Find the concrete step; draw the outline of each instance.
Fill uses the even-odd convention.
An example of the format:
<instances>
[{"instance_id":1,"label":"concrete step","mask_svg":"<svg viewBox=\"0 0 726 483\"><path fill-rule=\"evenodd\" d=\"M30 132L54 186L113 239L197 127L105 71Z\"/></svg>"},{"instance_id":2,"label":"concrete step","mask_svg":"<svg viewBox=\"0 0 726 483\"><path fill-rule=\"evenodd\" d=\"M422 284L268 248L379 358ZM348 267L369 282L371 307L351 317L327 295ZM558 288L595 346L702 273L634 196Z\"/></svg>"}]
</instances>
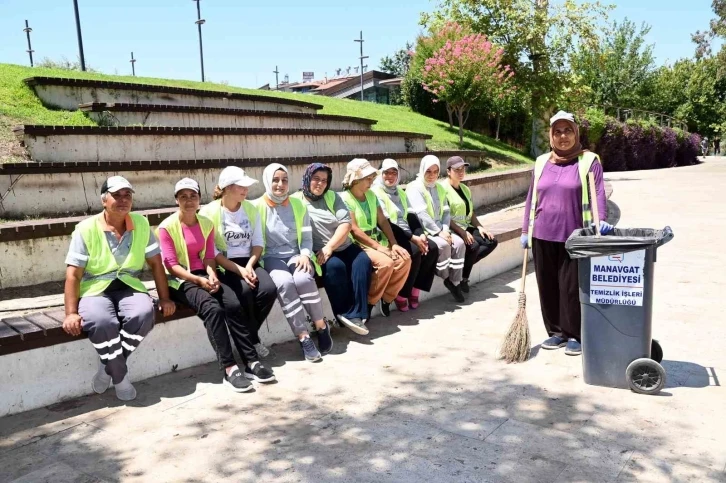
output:
<instances>
[{"instance_id":1,"label":"concrete step","mask_svg":"<svg viewBox=\"0 0 726 483\"><path fill-rule=\"evenodd\" d=\"M14 128L15 134L22 140L33 160L41 162L94 162L103 161L118 162L142 160L158 161L188 159L291 157L393 152L418 152L426 150L426 140L431 139L432 135L404 132L335 130L329 129L277 129L138 127L58 126L27 125Z\"/></svg>"},{"instance_id":2,"label":"concrete step","mask_svg":"<svg viewBox=\"0 0 726 483\"><path fill-rule=\"evenodd\" d=\"M25 78L24 82L31 87L46 106L68 110L77 110L79 105L92 102L109 103L119 102L123 103L195 106L285 112L314 113L323 107L319 104L263 95L232 93L217 91L99 80L73 79L54 77L38 77Z\"/></svg>"},{"instance_id":3,"label":"concrete step","mask_svg":"<svg viewBox=\"0 0 726 483\"><path fill-rule=\"evenodd\" d=\"M102 103L87 103L79 106L80 110L85 112L94 120L103 126L144 126L189 127L252 128L315 129L365 130L370 130L375 120L354 117L304 113L188 106L161 105L156 104Z\"/></svg>"},{"instance_id":4,"label":"concrete step","mask_svg":"<svg viewBox=\"0 0 726 483\"><path fill-rule=\"evenodd\" d=\"M0 252L3 260L12 260L13 263L3 264L0 271L0 289L37 285L43 283L59 281L63 279L65 271L64 259L69 245L71 235L77 223L86 218L87 215L69 217L20 221L0 224ZM465 181L472 191L474 203L477 208L499 202L519 196L527 190L531 177L531 167L509 172L476 175ZM150 191L154 190L164 193L161 208L142 210L136 202L133 210L146 216L152 226L158 225L163 219L176 210L173 206L173 184L163 186L150 179L143 189ZM98 196L89 197L89 212L96 213L100 211L100 200ZM211 191L208 184L204 187L203 198L204 203L211 201ZM130 178L136 189L141 189L141 184ZM49 196L48 199L59 201L58 196ZM290 186L297 191L299 184Z\"/></svg>"},{"instance_id":5,"label":"concrete step","mask_svg":"<svg viewBox=\"0 0 726 483\"><path fill-rule=\"evenodd\" d=\"M0 193L7 193L0 205L0 219L22 219L28 217L58 217L93 212L98 209L101 185L109 176L120 174L128 178L134 186L136 192L134 201L136 209L149 209L167 206L172 202L172 190L175 182L184 177L191 177L199 182L205 198L211 197L221 169L231 165L243 167L250 176L260 181L264 167L274 162L285 165L290 170L290 186L293 191L299 189L305 168L312 162L323 162L333 169L333 189L339 190L348 162L354 157L366 157L375 166L379 166L381 161L386 158L396 159L402 167L402 181L409 181L417 173L420 160L428 152L390 152L371 155L367 154L273 158L239 158L204 160L185 159L172 161L86 162L51 163L16 163L0 165ZM434 153L444 160L453 155L463 156L474 168L485 168L486 153L479 151L443 151ZM251 199L262 195L264 189L261 182L251 187L249 195Z\"/></svg>"}]
</instances>

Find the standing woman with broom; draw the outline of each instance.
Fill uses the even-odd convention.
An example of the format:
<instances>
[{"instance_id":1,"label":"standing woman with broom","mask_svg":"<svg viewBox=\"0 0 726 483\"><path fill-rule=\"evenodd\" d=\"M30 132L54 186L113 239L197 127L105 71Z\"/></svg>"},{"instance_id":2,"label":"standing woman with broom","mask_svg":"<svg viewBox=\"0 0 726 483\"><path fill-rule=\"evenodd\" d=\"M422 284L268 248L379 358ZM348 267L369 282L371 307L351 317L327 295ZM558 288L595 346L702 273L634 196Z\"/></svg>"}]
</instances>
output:
<instances>
[{"instance_id":1,"label":"standing woman with broom","mask_svg":"<svg viewBox=\"0 0 726 483\"><path fill-rule=\"evenodd\" d=\"M537 158L525 208L521 242L523 249L532 248L543 319L549 337L541 345L542 349L552 350L564 347L567 355L581 355L581 323L577 260L571 260L565 249L565 242L575 229L590 227L592 223L591 196L587 187L588 173L593 173L595 180L595 198L600 220L606 220L607 212L603 172L598 155L583 149L580 143L579 129L572 114L561 111L550 119L550 144L553 150ZM600 221L600 233L606 234L613 229L613 225Z\"/></svg>"}]
</instances>

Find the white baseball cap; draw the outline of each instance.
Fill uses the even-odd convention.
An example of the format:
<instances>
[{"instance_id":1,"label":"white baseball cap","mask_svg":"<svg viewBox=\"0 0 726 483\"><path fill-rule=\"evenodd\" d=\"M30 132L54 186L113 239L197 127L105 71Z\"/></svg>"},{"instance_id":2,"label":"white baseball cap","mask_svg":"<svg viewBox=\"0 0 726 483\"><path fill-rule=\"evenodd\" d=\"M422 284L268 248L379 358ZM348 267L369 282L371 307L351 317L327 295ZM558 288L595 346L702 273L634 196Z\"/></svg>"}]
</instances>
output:
<instances>
[{"instance_id":1,"label":"white baseball cap","mask_svg":"<svg viewBox=\"0 0 726 483\"><path fill-rule=\"evenodd\" d=\"M374 174L378 174L377 170L369 163L369 161L363 158L355 158L348 163L346 177L351 182L362 179Z\"/></svg>"},{"instance_id":2,"label":"white baseball cap","mask_svg":"<svg viewBox=\"0 0 726 483\"><path fill-rule=\"evenodd\" d=\"M134 192L133 188L128 180L121 176L112 176L107 179L103 184L101 188L101 195L108 192L115 193L122 189L128 189Z\"/></svg>"},{"instance_id":3,"label":"white baseball cap","mask_svg":"<svg viewBox=\"0 0 726 483\"><path fill-rule=\"evenodd\" d=\"M184 178L176 183L174 192L175 196L182 190L189 189L194 191L199 194L200 190L199 184L194 180L190 178Z\"/></svg>"},{"instance_id":4,"label":"white baseball cap","mask_svg":"<svg viewBox=\"0 0 726 483\"><path fill-rule=\"evenodd\" d=\"M228 166L220 174L218 182L219 188L223 189L234 184L243 187L249 187L258 182L257 180L250 177L245 174L244 170L236 166Z\"/></svg>"},{"instance_id":5,"label":"white baseball cap","mask_svg":"<svg viewBox=\"0 0 726 483\"><path fill-rule=\"evenodd\" d=\"M556 122L560 120L565 120L570 122L574 124L576 124L575 119L573 114L560 110L554 116L550 118L550 125L552 126Z\"/></svg>"}]
</instances>

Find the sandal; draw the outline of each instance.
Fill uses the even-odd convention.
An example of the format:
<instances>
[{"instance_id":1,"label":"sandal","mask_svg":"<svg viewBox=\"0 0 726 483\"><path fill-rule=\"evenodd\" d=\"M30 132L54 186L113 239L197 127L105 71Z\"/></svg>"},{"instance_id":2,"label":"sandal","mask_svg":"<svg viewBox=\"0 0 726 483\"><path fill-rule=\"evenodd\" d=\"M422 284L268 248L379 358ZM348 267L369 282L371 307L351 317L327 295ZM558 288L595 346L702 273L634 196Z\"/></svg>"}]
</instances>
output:
<instances>
[{"instance_id":1,"label":"sandal","mask_svg":"<svg viewBox=\"0 0 726 483\"><path fill-rule=\"evenodd\" d=\"M395 299L395 303L399 312L407 312L409 309L409 303L407 299L403 297L399 296L398 295Z\"/></svg>"}]
</instances>

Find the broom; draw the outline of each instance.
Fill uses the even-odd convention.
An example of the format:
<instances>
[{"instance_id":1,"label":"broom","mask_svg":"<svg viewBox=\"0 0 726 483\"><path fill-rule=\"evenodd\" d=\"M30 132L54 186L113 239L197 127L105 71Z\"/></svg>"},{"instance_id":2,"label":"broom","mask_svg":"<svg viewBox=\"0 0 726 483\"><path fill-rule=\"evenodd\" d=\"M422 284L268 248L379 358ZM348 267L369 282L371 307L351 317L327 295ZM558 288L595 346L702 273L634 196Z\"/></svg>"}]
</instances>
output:
<instances>
[{"instance_id":1,"label":"broom","mask_svg":"<svg viewBox=\"0 0 726 483\"><path fill-rule=\"evenodd\" d=\"M528 248L524 252L521 282L518 303L518 311L503 341L499 351L499 358L504 360L508 363L516 363L528 361L530 354L530 334L526 312L526 298L525 289L526 273L528 258Z\"/></svg>"}]
</instances>

